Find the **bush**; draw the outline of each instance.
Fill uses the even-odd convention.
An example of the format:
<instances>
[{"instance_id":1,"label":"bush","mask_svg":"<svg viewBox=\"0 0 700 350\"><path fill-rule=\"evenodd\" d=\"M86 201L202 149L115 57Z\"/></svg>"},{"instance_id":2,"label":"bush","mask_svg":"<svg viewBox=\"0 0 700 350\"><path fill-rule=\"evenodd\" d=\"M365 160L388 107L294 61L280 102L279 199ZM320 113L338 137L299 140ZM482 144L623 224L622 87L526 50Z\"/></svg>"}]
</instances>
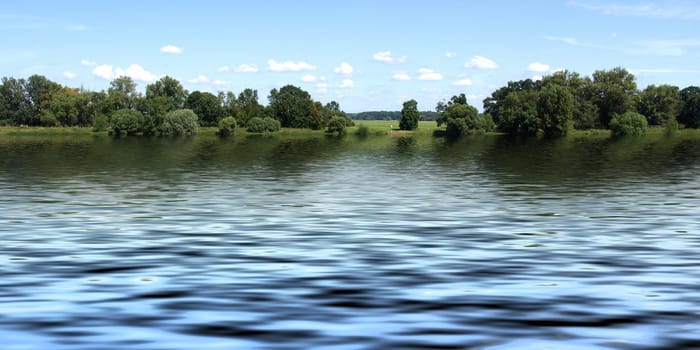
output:
<instances>
[{"instance_id":1,"label":"bush","mask_svg":"<svg viewBox=\"0 0 700 350\"><path fill-rule=\"evenodd\" d=\"M50 111L46 111L40 115L40 123L42 126L51 127L55 127L60 125L60 124L54 113Z\"/></svg>"},{"instance_id":2,"label":"bush","mask_svg":"<svg viewBox=\"0 0 700 350\"><path fill-rule=\"evenodd\" d=\"M139 112L134 110L128 109L122 109L114 112L112 115L111 121L112 129L115 135L132 135L138 132L141 128L143 121L143 115Z\"/></svg>"},{"instance_id":3,"label":"bush","mask_svg":"<svg viewBox=\"0 0 700 350\"><path fill-rule=\"evenodd\" d=\"M271 132L275 132L280 130L281 128L281 122L271 117L265 117L263 120L265 125L266 131Z\"/></svg>"},{"instance_id":4,"label":"bush","mask_svg":"<svg viewBox=\"0 0 700 350\"><path fill-rule=\"evenodd\" d=\"M609 124L613 137L632 135L643 135L648 127L648 125L646 117L636 112L627 112L623 114L614 114Z\"/></svg>"},{"instance_id":5,"label":"bush","mask_svg":"<svg viewBox=\"0 0 700 350\"><path fill-rule=\"evenodd\" d=\"M266 127L265 122L263 118L257 117L253 117L248 120L247 127L247 131L251 133L262 133L266 131Z\"/></svg>"},{"instance_id":6,"label":"bush","mask_svg":"<svg viewBox=\"0 0 700 350\"><path fill-rule=\"evenodd\" d=\"M344 118L333 116L329 121L327 128L326 133L331 134L338 134L336 135L341 136L345 135L346 131L346 122Z\"/></svg>"},{"instance_id":7,"label":"bush","mask_svg":"<svg viewBox=\"0 0 700 350\"><path fill-rule=\"evenodd\" d=\"M233 135L234 132L237 126L236 119L230 116L229 116L220 120L218 124L219 129L217 134L222 137L227 137Z\"/></svg>"},{"instance_id":8,"label":"bush","mask_svg":"<svg viewBox=\"0 0 700 350\"><path fill-rule=\"evenodd\" d=\"M369 127L368 127L365 125L360 124L355 134L357 136L363 138L365 138L369 136Z\"/></svg>"},{"instance_id":9,"label":"bush","mask_svg":"<svg viewBox=\"0 0 700 350\"><path fill-rule=\"evenodd\" d=\"M197 133L198 127L198 116L190 109L179 109L167 113L164 117L162 123L158 128L160 135L169 136L188 135L193 135Z\"/></svg>"},{"instance_id":10,"label":"bush","mask_svg":"<svg viewBox=\"0 0 700 350\"><path fill-rule=\"evenodd\" d=\"M103 114L98 114L93 120L93 132L102 132L108 130L109 126L109 121L107 116Z\"/></svg>"}]
</instances>

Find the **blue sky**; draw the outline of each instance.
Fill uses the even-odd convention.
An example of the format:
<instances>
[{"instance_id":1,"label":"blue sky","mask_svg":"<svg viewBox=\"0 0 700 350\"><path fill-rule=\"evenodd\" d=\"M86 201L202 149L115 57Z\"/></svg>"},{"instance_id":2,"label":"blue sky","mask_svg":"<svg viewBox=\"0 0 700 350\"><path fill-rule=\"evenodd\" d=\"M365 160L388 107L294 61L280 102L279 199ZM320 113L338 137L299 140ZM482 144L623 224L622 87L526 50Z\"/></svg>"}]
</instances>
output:
<instances>
[{"instance_id":1,"label":"blue sky","mask_svg":"<svg viewBox=\"0 0 700 350\"><path fill-rule=\"evenodd\" d=\"M0 76L25 77L38 73L65 85L95 90L105 89L113 78L124 73L135 79L141 89L165 74L180 80L188 90L239 92L245 88L257 89L263 105L270 90L290 83L309 91L314 99L324 102L337 100L348 113L369 110L399 110L403 101L416 98L421 110L433 110L437 102L459 93L466 93L471 103L481 109L482 100L508 81L543 76L563 68L589 75L598 70L623 66L636 75L638 86L667 83L683 87L700 84L700 1L625 1L603 0L552 1L409 1L316 1L306 0L284 1L154 1L63 1L3 0L0 4Z\"/></svg>"}]
</instances>

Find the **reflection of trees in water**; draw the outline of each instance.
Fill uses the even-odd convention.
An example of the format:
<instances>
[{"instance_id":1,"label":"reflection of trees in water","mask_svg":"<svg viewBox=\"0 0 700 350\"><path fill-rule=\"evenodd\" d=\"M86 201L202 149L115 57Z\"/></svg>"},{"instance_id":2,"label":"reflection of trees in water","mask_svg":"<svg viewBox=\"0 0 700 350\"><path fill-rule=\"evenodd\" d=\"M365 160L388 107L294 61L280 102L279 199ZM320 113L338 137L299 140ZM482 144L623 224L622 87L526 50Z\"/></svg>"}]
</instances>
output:
<instances>
[{"instance_id":1,"label":"reflection of trees in water","mask_svg":"<svg viewBox=\"0 0 700 350\"><path fill-rule=\"evenodd\" d=\"M402 154L409 154L414 153L417 149L417 145L416 140L412 137L396 137L396 149L397 153Z\"/></svg>"}]
</instances>

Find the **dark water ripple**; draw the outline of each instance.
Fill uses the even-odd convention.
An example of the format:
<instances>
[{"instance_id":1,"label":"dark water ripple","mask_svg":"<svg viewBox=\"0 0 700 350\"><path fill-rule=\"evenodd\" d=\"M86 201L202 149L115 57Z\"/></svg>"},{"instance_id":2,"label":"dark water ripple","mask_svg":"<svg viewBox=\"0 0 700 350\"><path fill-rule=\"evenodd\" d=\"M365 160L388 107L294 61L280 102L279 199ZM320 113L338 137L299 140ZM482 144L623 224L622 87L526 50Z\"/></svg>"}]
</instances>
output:
<instances>
[{"instance_id":1,"label":"dark water ripple","mask_svg":"<svg viewBox=\"0 0 700 350\"><path fill-rule=\"evenodd\" d=\"M685 145L685 156L662 154L655 157L614 154L614 160L586 159L586 152L609 157L610 145L590 144L571 161L551 164L561 145L531 145L529 162L509 143L473 152L470 145L423 145L406 142L361 152L318 143L269 146L268 152L237 160L215 143L206 145L208 158L173 159L174 155L141 150L154 164L138 158L119 158L95 165L99 144L57 148L80 149L89 154L46 165L32 155L4 161L0 176L0 236L4 245L0 255L0 335L4 349L292 349L307 348L330 349L700 349L700 218L700 170L695 153L700 147ZM178 151L198 155L201 149L186 142ZM613 164L618 157L628 160L623 166ZM106 147L138 147L128 143Z\"/></svg>"}]
</instances>

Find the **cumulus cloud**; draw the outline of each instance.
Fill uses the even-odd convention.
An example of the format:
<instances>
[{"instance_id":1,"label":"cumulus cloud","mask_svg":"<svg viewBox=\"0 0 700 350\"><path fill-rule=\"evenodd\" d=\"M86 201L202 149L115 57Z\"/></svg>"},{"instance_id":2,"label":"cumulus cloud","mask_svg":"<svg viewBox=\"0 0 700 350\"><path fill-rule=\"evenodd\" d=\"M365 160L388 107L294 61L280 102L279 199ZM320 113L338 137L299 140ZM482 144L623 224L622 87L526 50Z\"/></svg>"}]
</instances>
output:
<instances>
[{"instance_id":1,"label":"cumulus cloud","mask_svg":"<svg viewBox=\"0 0 700 350\"><path fill-rule=\"evenodd\" d=\"M534 81L541 81L543 78L543 76L539 75L534 75L531 79Z\"/></svg>"},{"instance_id":2,"label":"cumulus cloud","mask_svg":"<svg viewBox=\"0 0 700 350\"><path fill-rule=\"evenodd\" d=\"M339 67L336 67L335 69L335 73L348 76L352 74L353 70L353 68L350 64L346 62L342 62Z\"/></svg>"},{"instance_id":3,"label":"cumulus cloud","mask_svg":"<svg viewBox=\"0 0 700 350\"><path fill-rule=\"evenodd\" d=\"M269 59L267 62L268 66L267 68L269 71L280 72L295 72L302 71L315 70L316 67L305 62L301 61L296 63L291 61L278 62L273 59Z\"/></svg>"},{"instance_id":4,"label":"cumulus cloud","mask_svg":"<svg viewBox=\"0 0 700 350\"><path fill-rule=\"evenodd\" d=\"M259 69L257 66L257 65L246 64L242 64L236 68L235 71L235 72L242 73L255 73L259 71Z\"/></svg>"},{"instance_id":5,"label":"cumulus cloud","mask_svg":"<svg viewBox=\"0 0 700 350\"><path fill-rule=\"evenodd\" d=\"M538 73L551 71L550 70L550 66L549 65L538 62L534 62L528 65L528 70L532 72L538 72Z\"/></svg>"},{"instance_id":6,"label":"cumulus cloud","mask_svg":"<svg viewBox=\"0 0 700 350\"><path fill-rule=\"evenodd\" d=\"M391 51L381 51L383 52L378 52L376 53L372 56L374 60L381 62L390 63L401 63L405 62L406 58L407 57L394 57Z\"/></svg>"},{"instance_id":7,"label":"cumulus cloud","mask_svg":"<svg viewBox=\"0 0 700 350\"><path fill-rule=\"evenodd\" d=\"M443 79L443 75L434 71L433 69L425 68L420 68L419 71L419 75L418 80L431 81L438 81Z\"/></svg>"},{"instance_id":8,"label":"cumulus cloud","mask_svg":"<svg viewBox=\"0 0 700 350\"><path fill-rule=\"evenodd\" d=\"M63 72L63 76L68 79L74 79L78 76L75 73L67 71L69 72Z\"/></svg>"},{"instance_id":9,"label":"cumulus cloud","mask_svg":"<svg viewBox=\"0 0 700 350\"><path fill-rule=\"evenodd\" d=\"M456 81L451 84L454 86L471 86L473 82L469 79L468 78L464 78Z\"/></svg>"},{"instance_id":10,"label":"cumulus cloud","mask_svg":"<svg viewBox=\"0 0 700 350\"><path fill-rule=\"evenodd\" d=\"M228 66L227 65L217 68L217 71L220 72L226 72L230 71L231 68Z\"/></svg>"},{"instance_id":11,"label":"cumulus cloud","mask_svg":"<svg viewBox=\"0 0 700 350\"><path fill-rule=\"evenodd\" d=\"M495 69L499 68L499 65L490 59L482 56L474 56L471 60L466 62L464 66L467 68L490 69Z\"/></svg>"},{"instance_id":12,"label":"cumulus cloud","mask_svg":"<svg viewBox=\"0 0 700 350\"><path fill-rule=\"evenodd\" d=\"M97 64L96 62L83 59L80 63L82 64L80 65L88 66L90 67L97 66Z\"/></svg>"},{"instance_id":13,"label":"cumulus cloud","mask_svg":"<svg viewBox=\"0 0 700 350\"><path fill-rule=\"evenodd\" d=\"M407 81L411 79L409 75L407 73L403 72L400 72L393 74L392 78L395 80L403 81Z\"/></svg>"},{"instance_id":14,"label":"cumulus cloud","mask_svg":"<svg viewBox=\"0 0 700 350\"><path fill-rule=\"evenodd\" d=\"M339 88L349 88L353 86L353 81L350 79L343 79L339 85Z\"/></svg>"},{"instance_id":15,"label":"cumulus cloud","mask_svg":"<svg viewBox=\"0 0 700 350\"><path fill-rule=\"evenodd\" d=\"M181 54L183 51L183 49L179 47L172 45L167 45L160 48L160 50L161 52L169 54Z\"/></svg>"},{"instance_id":16,"label":"cumulus cloud","mask_svg":"<svg viewBox=\"0 0 700 350\"><path fill-rule=\"evenodd\" d=\"M209 78L207 76L203 75L198 75L198 76L192 79L188 80L189 83L197 84L208 83L210 82Z\"/></svg>"},{"instance_id":17,"label":"cumulus cloud","mask_svg":"<svg viewBox=\"0 0 700 350\"><path fill-rule=\"evenodd\" d=\"M453 58L457 56L458 55L454 52L446 51L445 54L446 57L449 58Z\"/></svg>"},{"instance_id":18,"label":"cumulus cloud","mask_svg":"<svg viewBox=\"0 0 700 350\"><path fill-rule=\"evenodd\" d=\"M317 77L311 74L307 74L300 78L304 82L313 82L317 80Z\"/></svg>"},{"instance_id":19,"label":"cumulus cloud","mask_svg":"<svg viewBox=\"0 0 700 350\"><path fill-rule=\"evenodd\" d=\"M127 76L137 81L147 82L149 83L156 80L157 76L152 73L145 70L141 65L135 64L130 65L128 68L124 69L118 67L116 68L110 65L103 64L95 67L92 71L93 75L106 80L112 80L121 76Z\"/></svg>"}]
</instances>

